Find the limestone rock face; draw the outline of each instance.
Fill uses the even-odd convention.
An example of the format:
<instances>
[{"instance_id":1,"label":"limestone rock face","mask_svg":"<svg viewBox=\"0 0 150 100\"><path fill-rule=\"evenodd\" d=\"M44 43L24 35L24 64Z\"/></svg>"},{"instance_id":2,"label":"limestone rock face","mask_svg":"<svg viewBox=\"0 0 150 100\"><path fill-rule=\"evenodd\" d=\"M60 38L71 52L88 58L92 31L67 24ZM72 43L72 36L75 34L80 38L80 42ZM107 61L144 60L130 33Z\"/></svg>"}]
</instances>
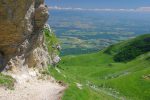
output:
<instances>
[{"instance_id":1,"label":"limestone rock face","mask_svg":"<svg viewBox=\"0 0 150 100\"><path fill-rule=\"evenodd\" d=\"M50 62L46 47L44 45L44 39L42 30L49 16L47 7L44 3L44 0L0 0L0 69L1 71L5 69L12 69L12 70L16 68L18 69L24 67L28 68L29 67L42 67L46 66Z\"/></svg>"}]
</instances>

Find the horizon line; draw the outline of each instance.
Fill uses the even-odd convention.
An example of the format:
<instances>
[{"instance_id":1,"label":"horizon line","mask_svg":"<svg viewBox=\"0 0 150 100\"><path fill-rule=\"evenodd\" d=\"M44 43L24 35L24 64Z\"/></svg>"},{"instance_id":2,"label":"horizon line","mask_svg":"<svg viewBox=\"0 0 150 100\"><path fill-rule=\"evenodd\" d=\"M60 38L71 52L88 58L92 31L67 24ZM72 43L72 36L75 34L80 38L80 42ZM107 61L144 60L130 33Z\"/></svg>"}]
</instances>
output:
<instances>
[{"instance_id":1,"label":"horizon line","mask_svg":"<svg viewBox=\"0 0 150 100\"><path fill-rule=\"evenodd\" d=\"M79 8L65 7L53 6L49 6L48 9L57 10L67 10L80 11L91 11L100 12L104 11L113 12L150 12L150 7L141 7L134 9L126 9L118 8L120 9L106 8L99 8L89 9L83 8Z\"/></svg>"}]
</instances>

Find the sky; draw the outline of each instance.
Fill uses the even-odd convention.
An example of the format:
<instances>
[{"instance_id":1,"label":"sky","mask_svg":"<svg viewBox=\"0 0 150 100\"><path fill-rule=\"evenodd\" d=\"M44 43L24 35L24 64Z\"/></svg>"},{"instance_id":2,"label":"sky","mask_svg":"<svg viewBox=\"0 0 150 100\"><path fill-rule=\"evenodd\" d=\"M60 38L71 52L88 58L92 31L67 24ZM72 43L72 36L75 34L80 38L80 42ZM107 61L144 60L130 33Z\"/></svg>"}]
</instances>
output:
<instances>
[{"instance_id":1,"label":"sky","mask_svg":"<svg viewBox=\"0 0 150 100\"><path fill-rule=\"evenodd\" d=\"M45 0L46 4L49 6L67 7L76 8L92 9L102 9L106 8L115 9L134 9L142 7L150 7L150 0Z\"/></svg>"}]
</instances>

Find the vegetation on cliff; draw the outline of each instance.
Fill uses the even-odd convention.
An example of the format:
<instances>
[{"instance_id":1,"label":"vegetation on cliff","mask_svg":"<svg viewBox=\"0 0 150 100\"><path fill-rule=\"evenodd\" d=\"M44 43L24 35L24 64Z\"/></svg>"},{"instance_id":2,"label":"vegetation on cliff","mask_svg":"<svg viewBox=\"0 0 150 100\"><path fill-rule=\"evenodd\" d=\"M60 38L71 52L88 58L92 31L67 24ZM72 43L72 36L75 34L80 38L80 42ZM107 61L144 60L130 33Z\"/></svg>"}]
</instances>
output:
<instances>
[{"instance_id":1,"label":"vegetation on cliff","mask_svg":"<svg viewBox=\"0 0 150 100\"><path fill-rule=\"evenodd\" d=\"M46 45L48 49L49 54L51 55L55 53L58 54L57 47L57 46L59 43L59 41L54 32L50 31L52 30L48 28L44 28L44 31L43 29L45 39Z\"/></svg>"},{"instance_id":2,"label":"vegetation on cliff","mask_svg":"<svg viewBox=\"0 0 150 100\"><path fill-rule=\"evenodd\" d=\"M43 31L45 40L45 43L49 53L50 58L52 62L50 63L54 66L56 66L59 61L61 60L59 56L59 53L61 49L60 43L54 32L52 31L49 25L46 25Z\"/></svg>"}]
</instances>

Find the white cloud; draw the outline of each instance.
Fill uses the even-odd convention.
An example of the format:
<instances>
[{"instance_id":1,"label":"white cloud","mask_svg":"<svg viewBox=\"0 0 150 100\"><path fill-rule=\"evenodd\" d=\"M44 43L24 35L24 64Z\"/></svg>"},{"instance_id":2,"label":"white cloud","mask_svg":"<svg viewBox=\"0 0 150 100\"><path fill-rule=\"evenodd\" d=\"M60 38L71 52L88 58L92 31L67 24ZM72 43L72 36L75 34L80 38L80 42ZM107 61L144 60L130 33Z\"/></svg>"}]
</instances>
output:
<instances>
[{"instance_id":1,"label":"white cloud","mask_svg":"<svg viewBox=\"0 0 150 100\"><path fill-rule=\"evenodd\" d=\"M140 7L136 9L112 9L108 8L102 9L95 8L97 9L89 9L79 8L65 7L67 8L55 6L53 7L49 7L49 9L56 10L69 10L82 11L98 11L96 12L100 11L98 12L102 11L115 12L150 12L150 7Z\"/></svg>"},{"instance_id":2,"label":"white cloud","mask_svg":"<svg viewBox=\"0 0 150 100\"><path fill-rule=\"evenodd\" d=\"M136 11L145 12L150 12L150 7L139 7L141 8L137 8Z\"/></svg>"}]
</instances>

